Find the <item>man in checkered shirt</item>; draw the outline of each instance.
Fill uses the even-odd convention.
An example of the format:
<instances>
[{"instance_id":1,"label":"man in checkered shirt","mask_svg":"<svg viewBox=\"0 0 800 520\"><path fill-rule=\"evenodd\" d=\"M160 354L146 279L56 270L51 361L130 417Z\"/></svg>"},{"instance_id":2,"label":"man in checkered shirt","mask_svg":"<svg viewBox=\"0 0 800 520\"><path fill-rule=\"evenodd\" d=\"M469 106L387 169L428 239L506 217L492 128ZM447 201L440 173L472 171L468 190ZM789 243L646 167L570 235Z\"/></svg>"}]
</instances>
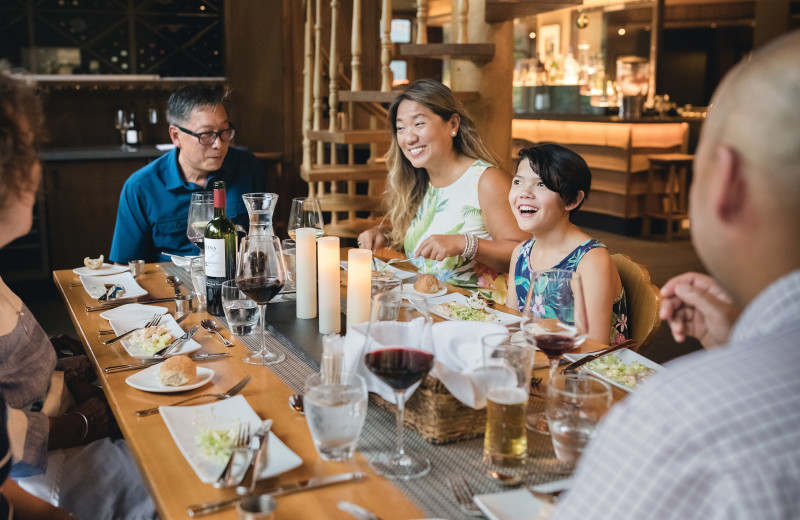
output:
<instances>
[{"instance_id":1,"label":"man in checkered shirt","mask_svg":"<svg viewBox=\"0 0 800 520\"><path fill-rule=\"evenodd\" d=\"M769 44L726 76L713 98L696 153L690 208L693 244L713 278L691 273L674 278L662 288L662 313L680 342L687 335L698 337L707 349L679 359L610 411L582 457L570 488L551 519L800 519L800 30Z\"/></svg>"}]
</instances>

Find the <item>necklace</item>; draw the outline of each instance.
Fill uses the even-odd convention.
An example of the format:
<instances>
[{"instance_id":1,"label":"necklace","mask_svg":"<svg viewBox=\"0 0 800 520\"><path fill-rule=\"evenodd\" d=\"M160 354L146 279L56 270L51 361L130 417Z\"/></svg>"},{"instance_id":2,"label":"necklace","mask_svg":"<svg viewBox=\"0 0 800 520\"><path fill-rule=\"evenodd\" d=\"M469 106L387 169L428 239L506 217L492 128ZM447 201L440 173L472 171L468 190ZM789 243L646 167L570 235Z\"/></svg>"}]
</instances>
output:
<instances>
[{"instance_id":1,"label":"necklace","mask_svg":"<svg viewBox=\"0 0 800 520\"><path fill-rule=\"evenodd\" d=\"M23 329L26 334L29 332L27 327L24 322L21 322L22 318L25 314L21 307L19 310L15 310L12 302L6 295L0 292L0 296L8 303L11 308L17 315L17 319L22 325Z\"/></svg>"}]
</instances>

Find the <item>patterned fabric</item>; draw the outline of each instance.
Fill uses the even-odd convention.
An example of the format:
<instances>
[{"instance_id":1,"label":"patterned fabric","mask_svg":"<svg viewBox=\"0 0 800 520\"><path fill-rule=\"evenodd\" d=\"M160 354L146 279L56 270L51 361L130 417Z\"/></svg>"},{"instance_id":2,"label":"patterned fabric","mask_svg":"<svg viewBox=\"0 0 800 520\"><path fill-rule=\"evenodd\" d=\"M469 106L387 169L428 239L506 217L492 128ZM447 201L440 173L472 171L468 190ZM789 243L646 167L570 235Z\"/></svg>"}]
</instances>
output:
<instances>
[{"instance_id":1,"label":"patterned fabric","mask_svg":"<svg viewBox=\"0 0 800 520\"><path fill-rule=\"evenodd\" d=\"M471 233L482 239L492 239L485 225L478 195L478 185L481 175L491 164L477 159L455 182L448 186L437 188L429 184L427 191L407 232L404 243L405 251L409 257L413 257L420 243L429 236L439 234L462 234ZM432 274L440 280L464 287L497 289L501 286L505 286L505 279L492 269L473 260L468 262L459 254L439 262L428 259L416 258L411 261L420 273Z\"/></svg>"},{"instance_id":2,"label":"patterned fabric","mask_svg":"<svg viewBox=\"0 0 800 520\"><path fill-rule=\"evenodd\" d=\"M800 518L800 376L800 319L800 269L773 283L752 301L736 323L727 346L692 354L667 365L668 370L651 378L638 391L612 408L582 457L572 482L572 491L561 502L552 520L614 519L705 520L740 519L778 520Z\"/></svg>"},{"instance_id":3,"label":"patterned fabric","mask_svg":"<svg viewBox=\"0 0 800 520\"><path fill-rule=\"evenodd\" d=\"M514 276L518 310L523 311L533 276L533 271L529 262L531 250L535 241L535 237L523 244L516 262ZM624 286L612 305L611 326L609 337L609 344L614 345L630 338L631 330L627 323L629 314ZM606 248L603 243L595 239L589 239L582 243L552 268L576 272L579 262L587 252L598 247ZM545 294L535 293L539 304L547 308L553 308L553 303L548 301ZM549 311L554 316L555 312Z\"/></svg>"}]
</instances>

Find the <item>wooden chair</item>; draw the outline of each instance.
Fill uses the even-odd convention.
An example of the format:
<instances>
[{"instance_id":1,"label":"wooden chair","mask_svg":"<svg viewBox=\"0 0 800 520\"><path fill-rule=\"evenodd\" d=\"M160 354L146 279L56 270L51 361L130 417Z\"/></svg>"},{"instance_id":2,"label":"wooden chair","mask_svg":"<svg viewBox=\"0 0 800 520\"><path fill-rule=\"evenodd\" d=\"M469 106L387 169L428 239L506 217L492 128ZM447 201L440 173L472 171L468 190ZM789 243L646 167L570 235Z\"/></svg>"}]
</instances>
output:
<instances>
[{"instance_id":1,"label":"wooden chair","mask_svg":"<svg viewBox=\"0 0 800 520\"><path fill-rule=\"evenodd\" d=\"M679 153L670 154L658 154L649 156L649 169L647 179L644 211L642 225L642 236L649 236L651 232L651 222L653 218L664 219L666 226L666 241L671 241L675 221L680 225L689 218L688 209L688 193L691 180L691 172L694 155Z\"/></svg>"},{"instance_id":2,"label":"wooden chair","mask_svg":"<svg viewBox=\"0 0 800 520\"><path fill-rule=\"evenodd\" d=\"M613 254L611 257L617 268L624 288L626 292L629 313L628 322L631 332L631 338L637 342L639 349L649 344L653 339L661 324L659 313L661 297L658 287L651 283L650 275L646 267L632 260L629 256L622 254Z\"/></svg>"}]
</instances>

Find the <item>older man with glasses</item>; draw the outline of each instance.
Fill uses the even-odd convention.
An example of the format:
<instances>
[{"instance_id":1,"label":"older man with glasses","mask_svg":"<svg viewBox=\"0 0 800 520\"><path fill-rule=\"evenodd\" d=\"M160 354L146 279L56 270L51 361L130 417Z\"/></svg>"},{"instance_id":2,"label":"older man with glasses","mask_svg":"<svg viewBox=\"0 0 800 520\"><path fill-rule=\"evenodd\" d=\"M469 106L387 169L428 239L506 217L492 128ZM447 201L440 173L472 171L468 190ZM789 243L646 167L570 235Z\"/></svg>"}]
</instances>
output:
<instances>
[{"instance_id":1,"label":"older man with glasses","mask_svg":"<svg viewBox=\"0 0 800 520\"><path fill-rule=\"evenodd\" d=\"M114 236L109 257L111 261L124 264L133 259L143 259L147 261L169 261L163 253L190 255L198 251L190 243L186 234L188 209L193 192L208 191L214 180L225 180L227 189L227 210L229 218L246 229L248 225L248 217L241 194L266 191L263 170L257 159L251 153L228 146L235 135L235 126L228 120L226 92L204 86L186 86L173 93L168 102L169 134L175 148L136 172L126 181L121 193Z\"/></svg>"}]
</instances>

